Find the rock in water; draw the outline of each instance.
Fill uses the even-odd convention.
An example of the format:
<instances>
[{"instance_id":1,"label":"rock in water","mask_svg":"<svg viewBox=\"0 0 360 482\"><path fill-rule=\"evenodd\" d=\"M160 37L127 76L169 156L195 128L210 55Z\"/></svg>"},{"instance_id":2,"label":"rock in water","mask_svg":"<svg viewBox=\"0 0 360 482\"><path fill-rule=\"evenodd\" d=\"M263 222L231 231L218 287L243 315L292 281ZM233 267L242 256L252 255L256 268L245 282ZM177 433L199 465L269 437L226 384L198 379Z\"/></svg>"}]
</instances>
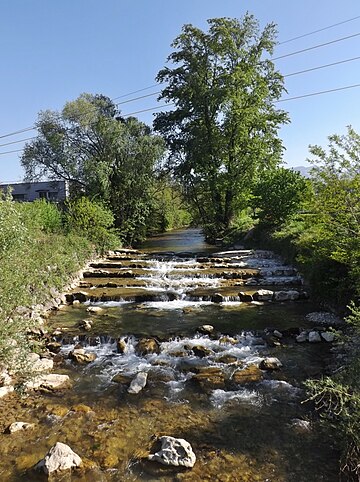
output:
<instances>
[{"instance_id":1,"label":"rock in water","mask_svg":"<svg viewBox=\"0 0 360 482\"><path fill-rule=\"evenodd\" d=\"M308 337L309 335L309 341L310 343L314 343L321 342L321 338L319 333L316 331L310 331Z\"/></svg>"},{"instance_id":2,"label":"rock in water","mask_svg":"<svg viewBox=\"0 0 360 482\"><path fill-rule=\"evenodd\" d=\"M10 425L7 430L8 430L9 433L14 433L20 431L32 429L36 426L32 423L21 422L19 421L20 422L15 422Z\"/></svg>"},{"instance_id":3,"label":"rock in water","mask_svg":"<svg viewBox=\"0 0 360 482\"><path fill-rule=\"evenodd\" d=\"M68 469L79 467L82 463L81 458L67 445L60 442L57 442L49 451L45 457L35 466L36 469L43 470L47 475L57 471L70 470Z\"/></svg>"},{"instance_id":4,"label":"rock in water","mask_svg":"<svg viewBox=\"0 0 360 482\"><path fill-rule=\"evenodd\" d=\"M196 457L193 451L191 445L187 441L183 439L179 439L169 436L163 436L158 439L161 443L161 448L157 453L148 455L148 459L152 461L156 461L168 466L179 466L192 468L196 461Z\"/></svg>"},{"instance_id":5,"label":"rock in water","mask_svg":"<svg viewBox=\"0 0 360 482\"><path fill-rule=\"evenodd\" d=\"M265 370L276 370L281 368L282 367L282 363L281 362L278 358L274 357L269 357L262 360L259 366L260 369Z\"/></svg>"},{"instance_id":6,"label":"rock in water","mask_svg":"<svg viewBox=\"0 0 360 482\"><path fill-rule=\"evenodd\" d=\"M128 393L136 394L138 393L146 386L148 373L144 372L139 372L135 378L132 381L128 390Z\"/></svg>"}]
</instances>

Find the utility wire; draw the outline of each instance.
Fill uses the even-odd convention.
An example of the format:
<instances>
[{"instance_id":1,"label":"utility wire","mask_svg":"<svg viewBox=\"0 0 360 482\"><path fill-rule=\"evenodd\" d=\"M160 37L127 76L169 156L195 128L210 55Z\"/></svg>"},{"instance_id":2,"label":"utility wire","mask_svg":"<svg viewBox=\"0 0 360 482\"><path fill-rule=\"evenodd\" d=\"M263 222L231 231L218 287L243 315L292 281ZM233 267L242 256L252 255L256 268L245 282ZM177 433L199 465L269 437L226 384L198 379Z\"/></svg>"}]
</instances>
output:
<instances>
[{"instance_id":1,"label":"utility wire","mask_svg":"<svg viewBox=\"0 0 360 482\"><path fill-rule=\"evenodd\" d=\"M131 92L127 94L126 94L113 98L112 101L126 97L129 97L127 96L132 95L143 91L148 90L151 88L157 87L160 84L154 84L152 85L147 87Z\"/></svg>"},{"instance_id":2,"label":"utility wire","mask_svg":"<svg viewBox=\"0 0 360 482\"><path fill-rule=\"evenodd\" d=\"M0 137L1 138L9 137L17 134L32 130L36 129L36 127L35 126L31 126L17 131L12 132L8 134L2 135Z\"/></svg>"},{"instance_id":3,"label":"utility wire","mask_svg":"<svg viewBox=\"0 0 360 482\"><path fill-rule=\"evenodd\" d=\"M360 14L359 16L354 17L325 27L320 29L315 30L301 35L297 36L281 42L277 45L282 45L311 35L315 34L340 25L356 20L360 18Z\"/></svg>"},{"instance_id":4,"label":"utility wire","mask_svg":"<svg viewBox=\"0 0 360 482\"><path fill-rule=\"evenodd\" d=\"M353 61L358 60L360 59L360 56L356 57L355 57L348 59L339 61L332 63L319 66L299 71L284 75L283 78L288 77L305 73L321 69L336 65L337 65Z\"/></svg>"},{"instance_id":5,"label":"utility wire","mask_svg":"<svg viewBox=\"0 0 360 482\"><path fill-rule=\"evenodd\" d=\"M138 111L126 114L121 117L126 117L137 114L150 111L153 111L161 108L164 107L175 105L175 103L170 103L166 104L162 104L162 105L151 108Z\"/></svg>"},{"instance_id":6,"label":"utility wire","mask_svg":"<svg viewBox=\"0 0 360 482\"><path fill-rule=\"evenodd\" d=\"M359 84L349 85L351 86L346 86L338 88L321 91L316 92L287 98L276 101L274 102L277 103L284 102L292 100L304 98L319 95L338 91L360 87L360 82Z\"/></svg>"},{"instance_id":7,"label":"utility wire","mask_svg":"<svg viewBox=\"0 0 360 482\"><path fill-rule=\"evenodd\" d=\"M23 150L24 149L20 149L16 150L9 151L3 152L1 152L0 155L10 154L11 153L22 152Z\"/></svg>"},{"instance_id":8,"label":"utility wire","mask_svg":"<svg viewBox=\"0 0 360 482\"><path fill-rule=\"evenodd\" d=\"M302 53L308 51L332 44L345 40L359 36L360 36L360 31L359 33L353 34L349 36L343 37L335 40L320 44L304 49L289 53L278 57L272 58L271 59L272 61L277 60Z\"/></svg>"},{"instance_id":9,"label":"utility wire","mask_svg":"<svg viewBox=\"0 0 360 482\"><path fill-rule=\"evenodd\" d=\"M23 139L17 141L7 142L9 143L0 144L0 147L2 147L10 145L15 144L26 141L36 139L37 136L32 136L34 137L31 137Z\"/></svg>"},{"instance_id":10,"label":"utility wire","mask_svg":"<svg viewBox=\"0 0 360 482\"><path fill-rule=\"evenodd\" d=\"M134 98L124 101L116 103L115 105L120 105L132 102L145 98L156 95L161 93L161 91L156 91L158 92L154 92L150 94L149 94Z\"/></svg>"}]
</instances>

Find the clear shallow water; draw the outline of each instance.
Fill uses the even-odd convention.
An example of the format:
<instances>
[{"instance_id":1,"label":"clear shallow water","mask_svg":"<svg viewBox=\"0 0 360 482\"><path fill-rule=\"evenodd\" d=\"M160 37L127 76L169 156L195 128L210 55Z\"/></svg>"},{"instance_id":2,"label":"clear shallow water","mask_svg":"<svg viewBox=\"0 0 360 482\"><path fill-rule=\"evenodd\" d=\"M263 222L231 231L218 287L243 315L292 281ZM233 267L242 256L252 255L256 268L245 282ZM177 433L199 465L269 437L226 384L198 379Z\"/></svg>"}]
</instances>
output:
<instances>
[{"instance_id":1,"label":"clear shallow water","mask_svg":"<svg viewBox=\"0 0 360 482\"><path fill-rule=\"evenodd\" d=\"M304 379L324 371L329 347L325 345L297 345L291 336L285 337L280 346L272 346L264 340L264 328L275 328L281 331L307 326L304 315L315 308L309 301L281 303L270 302L242 303L236 301L214 302L188 299L190 293L205 279L203 292L226 285L226 290L240 291L243 287L233 288L238 279L224 281L224 277L208 278L207 273L213 264L236 264L238 270L248 267L268 270L263 276L272 276L277 270L277 281L285 274L280 260L265 253L239 252L216 253L216 249L205 244L199 230L186 230L163 235L145 242L143 254L135 255L135 262L154 267L145 279L147 291L165 294L170 290L178 297L172 301L164 300L93 303L71 305L57 312L49 322L51 330L61 326L64 362L54 372L70 374L74 388L58 394L36 395L22 401L13 396L8 402L0 400L3 415L0 421L3 430L11 421L20 420L36 423L34 431L12 435L0 434L0 444L3 454L0 470L0 480L17 481L38 481L42 478L29 470L57 440L67 443L85 460L86 470L68 476L61 480L92 481L136 481L149 480L174 481L315 481L331 482L337 480L336 455L316 427L311 433L299 433L290 425L293 418L312 419L307 406L301 403L305 396L301 384ZM148 454L152 435L160 433L184 438L190 442L197 456L197 462L191 471L174 474L164 473L139 460ZM264 356L278 356L284 367L276 372L263 372L260 379L244 384L233 382L235 372L257 364ZM65 357L79 343L98 356L94 362L85 366L75 365ZM131 379L140 371L148 374L147 386L137 395L127 393L128 384L112 381L116 375ZM136 349L141 337L157 337L158 353L140 354ZM210 336L198 334L195 329L202 324L213 324L216 333ZM86 332L79 330L79 321L90 318L94 321L92 331ZM187 269L204 271L204 278L195 280ZM200 374L209 369L219 374L203 381ZM116 352L119 338L125 344L124 353ZM299 276L286 266L285 273L294 279ZM88 309L95 306L103 309L98 313L89 313ZM206 257L212 254L215 260L206 267ZM194 254L203 253L199 262ZM135 283L141 276L128 279ZM168 254L169 250L178 254L174 257ZM108 294L112 288L103 288Z\"/></svg>"}]
</instances>

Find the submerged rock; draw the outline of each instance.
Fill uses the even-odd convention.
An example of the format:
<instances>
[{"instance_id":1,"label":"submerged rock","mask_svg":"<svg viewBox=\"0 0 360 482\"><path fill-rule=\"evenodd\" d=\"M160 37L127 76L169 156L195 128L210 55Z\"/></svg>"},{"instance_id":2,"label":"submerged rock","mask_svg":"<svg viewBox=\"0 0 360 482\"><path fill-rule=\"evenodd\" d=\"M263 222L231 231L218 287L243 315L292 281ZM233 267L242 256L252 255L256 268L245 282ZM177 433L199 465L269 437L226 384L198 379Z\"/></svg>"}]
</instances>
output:
<instances>
[{"instance_id":1,"label":"submerged rock","mask_svg":"<svg viewBox=\"0 0 360 482\"><path fill-rule=\"evenodd\" d=\"M298 291L294 290L290 290L284 291L286 290L282 291L279 291L274 293L274 300L277 301L292 301L297 300L300 298L300 294Z\"/></svg>"},{"instance_id":2,"label":"submerged rock","mask_svg":"<svg viewBox=\"0 0 360 482\"><path fill-rule=\"evenodd\" d=\"M49 451L46 455L41 461L37 463L34 469L41 470L48 475L54 472L68 470L79 467L82 463L82 459L67 445L60 442L57 442Z\"/></svg>"},{"instance_id":3,"label":"submerged rock","mask_svg":"<svg viewBox=\"0 0 360 482\"><path fill-rule=\"evenodd\" d=\"M146 385L147 381L148 374L145 372L139 372L136 376L132 381L129 388L128 389L128 393L135 394L139 393Z\"/></svg>"},{"instance_id":4,"label":"submerged rock","mask_svg":"<svg viewBox=\"0 0 360 482\"><path fill-rule=\"evenodd\" d=\"M190 379L194 382L198 383L202 389L206 390L210 389L223 388L225 383L225 379L224 374L219 367L211 366L207 366L205 367L200 367L196 368L197 373L193 375L194 376Z\"/></svg>"},{"instance_id":5,"label":"submerged rock","mask_svg":"<svg viewBox=\"0 0 360 482\"><path fill-rule=\"evenodd\" d=\"M160 450L148 456L148 460L155 461L168 466L183 467L192 468L196 461L196 457L189 442L183 439L179 439L169 436L163 436L158 439L161 444Z\"/></svg>"},{"instance_id":6,"label":"submerged rock","mask_svg":"<svg viewBox=\"0 0 360 482\"><path fill-rule=\"evenodd\" d=\"M304 420L295 418L291 420L291 427L295 429L297 432L302 433L310 432L311 430L311 425L309 421Z\"/></svg>"},{"instance_id":7,"label":"submerged rock","mask_svg":"<svg viewBox=\"0 0 360 482\"><path fill-rule=\"evenodd\" d=\"M325 325L329 326L334 325L338 325L343 324L343 320L336 316L335 314L327 312L312 312L308 314L307 313L306 318L307 320L317 325L319 324L321 325Z\"/></svg>"},{"instance_id":8,"label":"submerged rock","mask_svg":"<svg viewBox=\"0 0 360 482\"><path fill-rule=\"evenodd\" d=\"M103 312L103 308L98 306L89 306L86 311L89 313L91 313L95 314Z\"/></svg>"},{"instance_id":9,"label":"submerged rock","mask_svg":"<svg viewBox=\"0 0 360 482\"><path fill-rule=\"evenodd\" d=\"M192 352L193 350L194 355L200 358L203 358L212 354L213 353L212 350L211 350L200 345L196 345L192 347Z\"/></svg>"}]
</instances>

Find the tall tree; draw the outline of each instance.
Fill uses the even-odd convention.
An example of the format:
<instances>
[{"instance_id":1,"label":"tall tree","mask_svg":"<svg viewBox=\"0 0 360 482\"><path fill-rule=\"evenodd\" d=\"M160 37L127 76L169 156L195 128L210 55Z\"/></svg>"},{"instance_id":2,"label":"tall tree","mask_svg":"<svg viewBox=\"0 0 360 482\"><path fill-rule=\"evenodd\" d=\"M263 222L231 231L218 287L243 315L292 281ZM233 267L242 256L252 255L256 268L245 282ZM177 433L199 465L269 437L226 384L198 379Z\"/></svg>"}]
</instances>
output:
<instances>
[{"instance_id":1,"label":"tall tree","mask_svg":"<svg viewBox=\"0 0 360 482\"><path fill-rule=\"evenodd\" d=\"M149 127L135 118L124 119L114 103L108 98L102 95L82 94L77 100L67 103L61 113L48 111L40 112L37 126L39 134L36 139L26 145L21 161L28 180L37 180L43 178L69 180L76 188L74 192L104 201L109 204L115 215L115 222L125 242L132 242L144 235L146 223L152 200L150 194L154 177L154 170L157 162L163 156L164 148L163 140L158 135L154 135Z\"/></svg>"},{"instance_id":2,"label":"tall tree","mask_svg":"<svg viewBox=\"0 0 360 482\"><path fill-rule=\"evenodd\" d=\"M267 53L271 54L274 47L276 30L274 24L268 24L261 33L257 22L252 15L246 14L242 20L223 18L208 19L209 31L205 32L191 25L185 25L181 33L172 44L173 50L168 59L170 65L158 72L157 81L168 83L159 97L176 105L172 111L158 113L153 126L166 138L169 154L169 162L174 171L184 184L189 197L197 210L208 234L217 235L229 227L234 216L245 204L253 180L265 169L276 166L279 162L283 148L277 132L281 124L288 122L288 116L284 111L275 109L274 103L284 91L282 75L276 71L272 62L263 56Z\"/></svg>"}]
</instances>

